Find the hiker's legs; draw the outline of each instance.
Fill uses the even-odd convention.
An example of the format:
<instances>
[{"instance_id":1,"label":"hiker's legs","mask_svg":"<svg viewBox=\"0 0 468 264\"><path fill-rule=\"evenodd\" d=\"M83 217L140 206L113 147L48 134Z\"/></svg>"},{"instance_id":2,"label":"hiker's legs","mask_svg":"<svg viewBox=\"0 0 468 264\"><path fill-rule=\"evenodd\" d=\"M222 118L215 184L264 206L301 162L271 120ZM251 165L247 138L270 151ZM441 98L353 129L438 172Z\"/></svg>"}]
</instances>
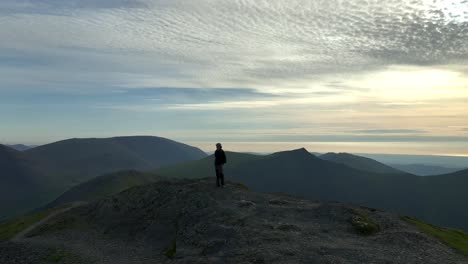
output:
<instances>
[{"instance_id":1,"label":"hiker's legs","mask_svg":"<svg viewBox=\"0 0 468 264\"><path fill-rule=\"evenodd\" d=\"M218 188L220 185L220 175L219 166L217 165L215 166L216 176L216 184Z\"/></svg>"},{"instance_id":2,"label":"hiker's legs","mask_svg":"<svg viewBox=\"0 0 468 264\"><path fill-rule=\"evenodd\" d=\"M224 180L223 165L216 165L215 167L216 171L217 184L218 188L221 184L222 185L224 186Z\"/></svg>"},{"instance_id":3,"label":"hiker's legs","mask_svg":"<svg viewBox=\"0 0 468 264\"><path fill-rule=\"evenodd\" d=\"M220 181L221 179L221 185L224 186L224 176L223 165L219 165L218 169L219 173Z\"/></svg>"}]
</instances>

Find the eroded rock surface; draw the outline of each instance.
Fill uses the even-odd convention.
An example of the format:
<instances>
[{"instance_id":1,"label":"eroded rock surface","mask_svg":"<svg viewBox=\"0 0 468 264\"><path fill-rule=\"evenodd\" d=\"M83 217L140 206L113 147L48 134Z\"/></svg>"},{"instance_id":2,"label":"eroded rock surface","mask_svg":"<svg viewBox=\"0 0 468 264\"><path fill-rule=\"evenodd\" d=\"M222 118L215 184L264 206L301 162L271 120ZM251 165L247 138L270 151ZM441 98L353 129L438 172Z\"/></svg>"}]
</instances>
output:
<instances>
[{"instance_id":1,"label":"eroded rock surface","mask_svg":"<svg viewBox=\"0 0 468 264\"><path fill-rule=\"evenodd\" d=\"M285 195L254 193L235 183L229 183L226 188L216 188L213 179L168 181L132 188L114 196L72 209L32 231L25 240L32 245L41 244L62 248L98 263L126 264L137 263L316 263L419 263L423 264L455 263L468 263L468 258L455 251L403 221L397 215L373 209L330 202L309 201ZM352 222L356 215L379 226L378 231L366 234L357 231Z\"/></svg>"}]
</instances>

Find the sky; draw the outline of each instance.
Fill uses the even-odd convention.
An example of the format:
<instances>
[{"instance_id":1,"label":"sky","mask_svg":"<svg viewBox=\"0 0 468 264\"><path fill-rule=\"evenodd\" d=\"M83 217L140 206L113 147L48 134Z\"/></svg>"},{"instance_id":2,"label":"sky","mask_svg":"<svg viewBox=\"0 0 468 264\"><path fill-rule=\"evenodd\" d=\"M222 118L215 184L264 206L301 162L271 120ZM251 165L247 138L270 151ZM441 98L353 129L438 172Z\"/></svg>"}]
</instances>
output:
<instances>
[{"instance_id":1,"label":"sky","mask_svg":"<svg viewBox=\"0 0 468 264\"><path fill-rule=\"evenodd\" d=\"M0 8L0 143L43 144L68 138L105 137L127 135L152 135L166 137L211 150L216 142L223 142L225 148L238 151L274 151L301 147L320 152L388 153L411 154L468 155L468 0L372 0L343 1L335 0L146 0L1 0Z\"/></svg>"}]
</instances>

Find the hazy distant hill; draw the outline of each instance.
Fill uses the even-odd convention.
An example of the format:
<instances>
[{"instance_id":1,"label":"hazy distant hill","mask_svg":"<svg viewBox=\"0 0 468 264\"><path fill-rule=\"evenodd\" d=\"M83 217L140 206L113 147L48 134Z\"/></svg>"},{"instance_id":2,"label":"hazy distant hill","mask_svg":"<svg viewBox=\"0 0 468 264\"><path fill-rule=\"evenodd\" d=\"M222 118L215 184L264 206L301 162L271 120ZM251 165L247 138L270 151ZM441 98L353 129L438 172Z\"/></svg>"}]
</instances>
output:
<instances>
[{"instance_id":1,"label":"hazy distant hill","mask_svg":"<svg viewBox=\"0 0 468 264\"><path fill-rule=\"evenodd\" d=\"M404 165L413 164L421 164L438 166L450 168L468 168L468 157L458 156L448 156L426 155L409 155L387 154L374 154L354 153L357 155L373 159L385 164L406 164Z\"/></svg>"},{"instance_id":2,"label":"hazy distant hill","mask_svg":"<svg viewBox=\"0 0 468 264\"><path fill-rule=\"evenodd\" d=\"M14 149L20 151L24 151L35 147L37 147L33 145L31 146L26 145L22 144L16 144L12 145L5 145L7 146Z\"/></svg>"},{"instance_id":3,"label":"hazy distant hill","mask_svg":"<svg viewBox=\"0 0 468 264\"><path fill-rule=\"evenodd\" d=\"M126 137L78 139L71 139L40 146L24 152L32 159L39 160L46 164L45 170L49 173L56 175L62 175L67 177L67 183L80 183L96 176L120 170L134 169L137 170L147 170L157 168L161 166L174 164L185 161L200 159L207 156L204 152L197 148L161 137L139 136L133 137Z\"/></svg>"},{"instance_id":4,"label":"hazy distant hill","mask_svg":"<svg viewBox=\"0 0 468 264\"><path fill-rule=\"evenodd\" d=\"M200 159L207 156L200 149L167 139L158 137L140 136L136 137L121 137L98 139L70 139L41 146L21 152L3 146L0 150L0 169L2 173L0 179L0 187L3 191L0 197L2 202L0 214L0 219L43 205L55 198L65 191L74 186L100 175L121 170L149 170L165 165L175 164L180 162Z\"/></svg>"},{"instance_id":5,"label":"hazy distant hill","mask_svg":"<svg viewBox=\"0 0 468 264\"><path fill-rule=\"evenodd\" d=\"M320 159L310 154L304 149L281 152L265 156L259 156L236 153L227 153L228 163L225 168L226 177L246 184L255 190L267 192L284 192L299 195L310 199L333 200L348 202L392 210L414 216L433 223L460 228L468 230L468 211L464 209L468 200L468 193L466 189L468 177L463 175L467 172L461 172L457 174L426 177L417 176L405 173L388 174L357 170L345 165ZM212 176L214 185L213 156L199 161L159 169L154 172L162 176L179 177L191 177ZM231 156L235 162L230 164Z\"/></svg>"},{"instance_id":6,"label":"hazy distant hill","mask_svg":"<svg viewBox=\"0 0 468 264\"><path fill-rule=\"evenodd\" d=\"M463 169L448 168L440 166L431 165L419 164L391 164L389 165L393 167L406 172L421 176L431 176L436 175L447 174L462 170Z\"/></svg>"},{"instance_id":7,"label":"hazy distant hill","mask_svg":"<svg viewBox=\"0 0 468 264\"><path fill-rule=\"evenodd\" d=\"M383 173L402 173L402 171L396 169L372 159L350 154L346 153L327 153L319 156L319 158L330 161L343 164L356 169L361 170L372 172Z\"/></svg>"},{"instance_id":8,"label":"hazy distant hill","mask_svg":"<svg viewBox=\"0 0 468 264\"><path fill-rule=\"evenodd\" d=\"M113 263L258 263L282 264L287 263L336 263L359 264L365 263L422 264L448 263L453 264L467 263L467 257L428 234L398 215L383 211L333 202L311 201L289 195L256 193L236 183L229 183L226 188L215 188L210 179L196 180L171 180L132 188L113 196L76 207L54 217L27 233L20 243L0 244L0 262L11 263L39 263L49 255L54 263L75 263L79 264L90 263L108 264ZM466 234L437 228L438 234L459 235L458 244L466 243ZM277 154L273 159L280 158L302 158L300 153ZM49 253L49 247L54 248L53 252ZM27 249L22 245L31 245Z\"/></svg>"}]
</instances>

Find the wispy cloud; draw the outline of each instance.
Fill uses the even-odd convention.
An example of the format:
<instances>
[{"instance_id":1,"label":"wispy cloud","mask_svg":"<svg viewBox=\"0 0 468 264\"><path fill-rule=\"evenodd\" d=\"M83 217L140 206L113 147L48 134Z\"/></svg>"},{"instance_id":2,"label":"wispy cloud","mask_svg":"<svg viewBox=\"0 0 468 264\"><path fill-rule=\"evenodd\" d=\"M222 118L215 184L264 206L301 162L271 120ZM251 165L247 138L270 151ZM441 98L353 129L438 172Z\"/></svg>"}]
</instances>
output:
<instances>
[{"instance_id":1,"label":"wispy cloud","mask_svg":"<svg viewBox=\"0 0 468 264\"><path fill-rule=\"evenodd\" d=\"M272 107L277 105L277 103L270 101L240 101L236 102L215 102L203 104L174 104L164 107L168 109L181 110L218 110L241 109L260 109L266 107Z\"/></svg>"},{"instance_id":2,"label":"wispy cloud","mask_svg":"<svg viewBox=\"0 0 468 264\"><path fill-rule=\"evenodd\" d=\"M103 9L126 8L142 8L147 6L143 1L135 0L130 1L126 0L101 0L97 1L89 0L65 0L61 1L47 0L33 1L35 0L5 0L0 3L0 14L4 14L8 15L15 14L49 14L62 15L68 11L83 9Z\"/></svg>"},{"instance_id":3,"label":"wispy cloud","mask_svg":"<svg viewBox=\"0 0 468 264\"><path fill-rule=\"evenodd\" d=\"M353 131L357 133L370 134L421 134L426 133L428 132L423 130L403 129L368 129L364 130L359 130Z\"/></svg>"},{"instance_id":4,"label":"wispy cloud","mask_svg":"<svg viewBox=\"0 0 468 264\"><path fill-rule=\"evenodd\" d=\"M465 143L468 139L468 137L464 136L459 136L455 137L449 136L413 136L409 135L405 136L397 136L367 135L369 136L355 135L348 134L346 135L264 135L256 137L252 136L246 141L263 142L423 142L427 143L434 142L461 142Z\"/></svg>"},{"instance_id":5,"label":"wispy cloud","mask_svg":"<svg viewBox=\"0 0 468 264\"><path fill-rule=\"evenodd\" d=\"M86 73L86 79L95 78L94 71L114 77L122 84L125 80L119 77L119 73L142 73L153 80L152 86L176 86L168 81L177 76L181 86L216 87L246 87L245 83L252 85L271 86L272 81L278 83L299 84L329 75L375 70L392 64L439 65L465 61L468 57L468 49L463 31L468 21L458 15L467 8L461 0L451 3L454 8L442 13L442 17L434 16L440 4L423 1L417 5L404 2L369 2L365 5L338 1L296 1L292 2L276 1L261 2L257 1L198 1L191 3L184 1L71 1L3 1L0 52L15 49L20 53L25 52L34 53L36 57L56 57L57 63L50 66L52 76L43 76L51 80L78 71ZM35 69L22 68L21 73L25 75L33 74ZM138 85L137 77L126 81ZM11 65L7 62L3 62L4 68Z\"/></svg>"}]
</instances>

